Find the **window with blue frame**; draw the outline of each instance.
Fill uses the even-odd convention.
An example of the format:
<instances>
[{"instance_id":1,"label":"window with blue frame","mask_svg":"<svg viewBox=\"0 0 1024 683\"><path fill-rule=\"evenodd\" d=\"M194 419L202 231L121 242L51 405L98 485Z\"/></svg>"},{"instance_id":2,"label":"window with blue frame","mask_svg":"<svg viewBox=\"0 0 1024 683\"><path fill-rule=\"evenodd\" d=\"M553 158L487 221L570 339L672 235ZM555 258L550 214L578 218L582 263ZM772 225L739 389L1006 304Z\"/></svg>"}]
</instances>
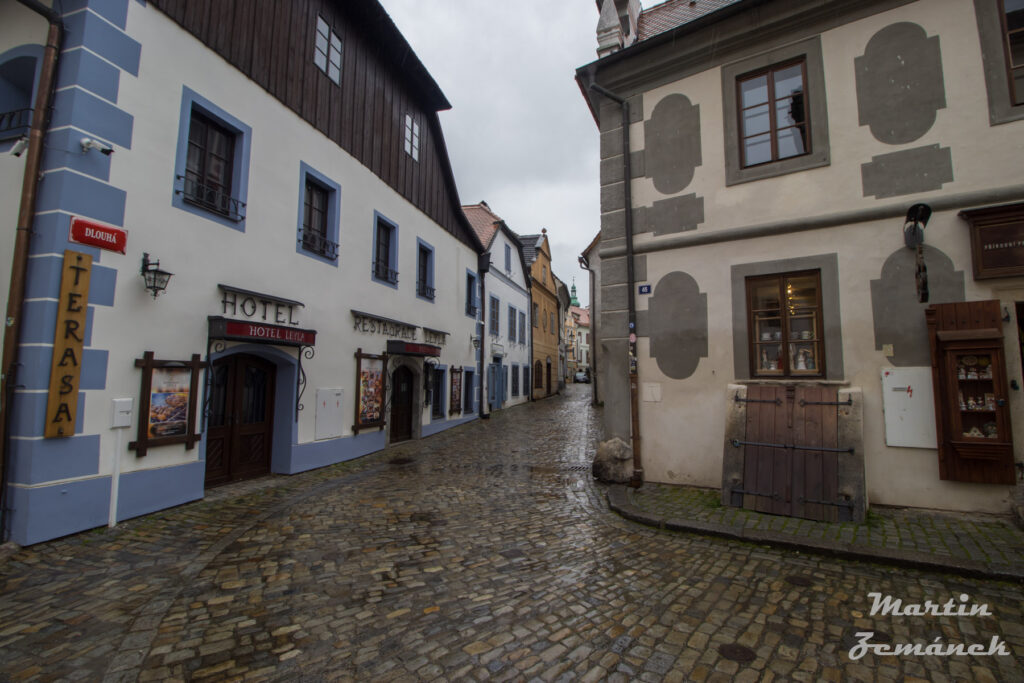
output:
<instances>
[{"instance_id":1,"label":"window with blue frame","mask_svg":"<svg viewBox=\"0 0 1024 683\"><path fill-rule=\"evenodd\" d=\"M530 370L529 366L522 366L522 383L523 391L524 395L528 394L530 386Z\"/></svg>"},{"instance_id":2,"label":"window with blue frame","mask_svg":"<svg viewBox=\"0 0 1024 683\"><path fill-rule=\"evenodd\" d=\"M497 298L492 296L490 299L489 326L489 332L491 335L498 336L500 328L500 302Z\"/></svg>"},{"instance_id":3,"label":"window with blue frame","mask_svg":"<svg viewBox=\"0 0 1024 683\"><path fill-rule=\"evenodd\" d=\"M174 183L173 205L179 208L238 230L244 230L248 182L251 136L251 128L187 87L183 87Z\"/></svg>"},{"instance_id":4,"label":"window with blue frame","mask_svg":"<svg viewBox=\"0 0 1024 683\"><path fill-rule=\"evenodd\" d=\"M372 270L372 276L374 280L392 286L398 286L397 252L398 226L390 222L378 213L375 218Z\"/></svg>"},{"instance_id":5,"label":"window with blue frame","mask_svg":"<svg viewBox=\"0 0 1024 683\"><path fill-rule=\"evenodd\" d=\"M446 375L446 370L441 368L433 368L432 387L432 408L431 413L432 419L443 419L445 414L444 403Z\"/></svg>"},{"instance_id":6,"label":"window with blue frame","mask_svg":"<svg viewBox=\"0 0 1024 683\"><path fill-rule=\"evenodd\" d=\"M435 298L434 277L434 249L428 244L417 238L418 247L417 254L417 270L416 291L417 297L432 302Z\"/></svg>"},{"instance_id":7,"label":"window with blue frame","mask_svg":"<svg viewBox=\"0 0 1024 683\"><path fill-rule=\"evenodd\" d=\"M520 382L519 366L513 363L511 373L511 393L512 397L519 397L519 392Z\"/></svg>"},{"instance_id":8,"label":"window with blue frame","mask_svg":"<svg viewBox=\"0 0 1024 683\"><path fill-rule=\"evenodd\" d=\"M511 246L507 244L504 245L505 257L505 268L506 272L511 272L512 269L511 264Z\"/></svg>"},{"instance_id":9,"label":"window with blue frame","mask_svg":"<svg viewBox=\"0 0 1024 683\"><path fill-rule=\"evenodd\" d=\"M316 258L332 265L337 265L341 187L306 164L300 162L300 205L297 247L297 252Z\"/></svg>"},{"instance_id":10,"label":"window with blue frame","mask_svg":"<svg viewBox=\"0 0 1024 683\"><path fill-rule=\"evenodd\" d=\"M467 315L476 319L479 307L477 293L477 278L475 274L467 271L466 284L466 290L465 311Z\"/></svg>"},{"instance_id":11,"label":"window with blue frame","mask_svg":"<svg viewBox=\"0 0 1024 683\"><path fill-rule=\"evenodd\" d=\"M519 312L519 327L518 331L519 335L519 343L524 344L526 343L526 323L525 312Z\"/></svg>"},{"instance_id":12,"label":"window with blue frame","mask_svg":"<svg viewBox=\"0 0 1024 683\"><path fill-rule=\"evenodd\" d=\"M513 343L516 339L516 309L510 305L508 307L508 338Z\"/></svg>"}]
</instances>

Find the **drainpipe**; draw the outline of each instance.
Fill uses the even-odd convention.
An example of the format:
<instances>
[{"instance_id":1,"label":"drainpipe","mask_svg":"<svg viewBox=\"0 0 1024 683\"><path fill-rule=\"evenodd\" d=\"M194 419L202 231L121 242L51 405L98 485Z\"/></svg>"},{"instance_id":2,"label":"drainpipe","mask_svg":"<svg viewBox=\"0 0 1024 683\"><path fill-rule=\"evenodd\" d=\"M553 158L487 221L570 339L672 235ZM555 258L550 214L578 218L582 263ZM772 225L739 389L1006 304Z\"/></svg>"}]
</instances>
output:
<instances>
[{"instance_id":1,"label":"drainpipe","mask_svg":"<svg viewBox=\"0 0 1024 683\"><path fill-rule=\"evenodd\" d=\"M623 162L624 186L626 258L629 343L629 369L632 445L634 472L630 486L639 487L643 482L643 473L641 455L641 439L639 425L638 379L638 367L636 345L636 323L635 286L631 189L631 169L629 136L630 114L629 103L625 98L612 92L596 83L591 83L589 88L595 92L620 104L622 120Z\"/></svg>"},{"instance_id":2,"label":"drainpipe","mask_svg":"<svg viewBox=\"0 0 1024 683\"><path fill-rule=\"evenodd\" d=\"M490 268L490 252L484 252L478 256L478 270L480 275L481 303L480 307L481 313L481 322L479 326L480 348L480 366L479 411L481 419L489 419L490 415L485 411L486 407L484 386L486 374L485 369L485 334L487 330L487 319L485 278Z\"/></svg>"},{"instance_id":3,"label":"drainpipe","mask_svg":"<svg viewBox=\"0 0 1024 683\"><path fill-rule=\"evenodd\" d=\"M4 518L2 536L5 541L8 537L6 502L9 452L9 426L11 401L16 386L17 350L25 289L32 223L34 218L45 132L48 126L59 55L63 34L60 14L36 0L18 0L21 4L48 19L49 27L29 136L12 264L0 373L0 496L2 513Z\"/></svg>"},{"instance_id":4,"label":"drainpipe","mask_svg":"<svg viewBox=\"0 0 1024 683\"><path fill-rule=\"evenodd\" d=\"M598 406L598 359L596 337L595 310L596 312L595 295L596 285L594 277L594 272L590 267L589 261L585 255L578 256L578 262L581 268L588 272L590 319L591 340L589 366L591 370L592 394L592 405Z\"/></svg>"}]
</instances>

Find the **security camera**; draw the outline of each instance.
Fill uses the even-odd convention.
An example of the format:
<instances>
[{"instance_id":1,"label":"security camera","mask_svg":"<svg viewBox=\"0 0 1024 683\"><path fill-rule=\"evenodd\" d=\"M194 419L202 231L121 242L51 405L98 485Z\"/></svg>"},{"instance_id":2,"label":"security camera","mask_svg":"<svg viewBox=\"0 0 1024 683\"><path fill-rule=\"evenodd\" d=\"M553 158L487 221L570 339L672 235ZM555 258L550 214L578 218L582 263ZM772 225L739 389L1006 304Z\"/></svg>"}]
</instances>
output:
<instances>
[{"instance_id":1,"label":"security camera","mask_svg":"<svg viewBox=\"0 0 1024 683\"><path fill-rule=\"evenodd\" d=\"M82 138L80 141L83 153L84 153L91 149L95 149L105 155L110 156L114 151L112 147L104 144L97 140L90 138Z\"/></svg>"},{"instance_id":2,"label":"security camera","mask_svg":"<svg viewBox=\"0 0 1024 683\"><path fill-rule=\"evenodd\" d=\"M28 137L23 136L17 140L10 150L13 155L19 158L27 148L28 144Z\"/></svg>"}]
</instances>

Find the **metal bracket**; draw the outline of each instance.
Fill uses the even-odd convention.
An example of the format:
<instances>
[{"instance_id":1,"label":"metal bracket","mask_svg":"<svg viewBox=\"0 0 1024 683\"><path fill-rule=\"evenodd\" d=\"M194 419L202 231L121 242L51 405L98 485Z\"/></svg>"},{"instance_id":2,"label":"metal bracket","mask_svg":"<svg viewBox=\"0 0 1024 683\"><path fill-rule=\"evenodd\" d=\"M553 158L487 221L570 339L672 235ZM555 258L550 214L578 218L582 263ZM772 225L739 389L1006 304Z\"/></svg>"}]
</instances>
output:
<instances>
[{"instance_id":1,"label":"metal bracket","mask_svg":"<svg viewBox=\"0 0 1024 683\"><path fill-rule=\"evenodd\" d=\"M743 402L746 403L768 403L778 405L782 405L782 401L780 398L772 399L754 399L740 398L738 393L734 395L734 402L737 403Z\"/></svg>"},{"instance_id":2,"label":"metal bracket","mask_svg":"<svg viewBox=\"0 0 1024 683\"><path fill-rule=\"evenodd\" d=\"M836 502L830 501L816 500L799 497L796 502L803 504L815 504L832 506L837 507L843 507L852 509L855 506L851 500L841 501Z\"/></svg>"},{"instance_id":3,"label":"metal bracket","mask_svg":"<svg viewBox=\"0 0 1024 683\"><path fill-rule=\"evenodd\" d=\"M814 401L807 401L802 399L798 402L801 407L808 405L817 405L852 406L853 404L852 395L847 401L837 402L836 401L830 402L826 401L822 402Z\"/></svg>"},{"instance_id":4,"label":"metal bracket","mask_svg":"<svg viewBox=\"0 0 1024 683\"><path fill-rule=\"evenodd\" d=\"M815 452L833 452L855 454L855 448L833 448L818 446L766 443L742 441L737 439L732 439L730 443L734 447L738 448L742 445L747 445L759 447L798 450L803 450Z\"/></svg>"},{"instance_id":5,"label":"metal bracket","mask_svg":"<svg viewBox=\"0 0 1024 683\"><path fill-rule=\"evenodd\" d=\"M303 410L304 406L300 401L305 390L307 381L305 372L302 363L302 358L311 359L315 356L315 347L311 346L300 346L297 356L298 367L297 370L297 382L296 387L297 393L296 398L295 419L298 420L299 412Z\"/></svg>"},{"instance_id":6,"label":"metal bracket","mask_svg":"<svg viewBox=\"0 0 1024 683\"><path fill-rule=\"evenodd\" d=\"M733 488L729 490L731 494L739 494L770 498L774 500L782 500L782 496L779 492L770 493L751 491L749 491L737 488Z\"/></svg>"}]
</instances>

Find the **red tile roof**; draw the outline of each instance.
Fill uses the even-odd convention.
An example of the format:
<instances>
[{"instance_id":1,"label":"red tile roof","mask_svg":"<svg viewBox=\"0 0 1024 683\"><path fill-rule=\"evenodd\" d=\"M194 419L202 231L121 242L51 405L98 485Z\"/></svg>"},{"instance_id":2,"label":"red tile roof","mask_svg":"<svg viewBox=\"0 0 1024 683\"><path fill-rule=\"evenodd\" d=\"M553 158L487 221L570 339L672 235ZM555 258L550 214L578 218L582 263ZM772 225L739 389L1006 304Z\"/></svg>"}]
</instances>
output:
<instances>
[{"instance_id":1,"label":"red tile roof","mask_svg":"<svg viewBox=\"0 0 1024 683\"><path fill-rule=\"evenodd\" d=\"M668 0L668 1L643 11L639 17L637 34L638 40L642 41L690 22L740 1L741 0Z\"/></svg>"},{"instance_id":2,"label":"red tile roof","mask_svg":"<svg viewBox=\"0 0 1024 683\"><path fill-rule=\"evenodd\" d=\"M498 223L503 220L491 211L486 202L481 202L476 205L467 205L461 207L471 226L483 245L485 249L489 249L491 241L498 229Z\"/></svg>"}]
</instances>

